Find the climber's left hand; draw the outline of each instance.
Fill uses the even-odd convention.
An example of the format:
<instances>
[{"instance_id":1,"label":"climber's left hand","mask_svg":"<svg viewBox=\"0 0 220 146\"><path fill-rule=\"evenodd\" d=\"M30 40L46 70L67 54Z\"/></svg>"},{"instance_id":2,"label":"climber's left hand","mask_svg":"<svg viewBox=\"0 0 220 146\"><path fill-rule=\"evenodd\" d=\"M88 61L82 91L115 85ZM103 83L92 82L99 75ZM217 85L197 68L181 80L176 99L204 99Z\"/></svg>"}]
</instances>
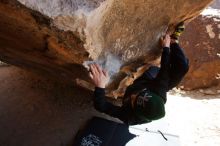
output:
<instances>
[{"instance_id":1,"label":"climber's left hand","mask_svg":"<svg viewBox=\"0 0 220 146\"><path fill-rule=\"evenodd\" d=\"M96 87L103 88L105 88L107 84L109 81L109 76L107 71L102 69L98 64L91 64L90 67L90 74L89 72L90 77L93 81L93 83L94 83Z\"/></svg>"}]
</instances>

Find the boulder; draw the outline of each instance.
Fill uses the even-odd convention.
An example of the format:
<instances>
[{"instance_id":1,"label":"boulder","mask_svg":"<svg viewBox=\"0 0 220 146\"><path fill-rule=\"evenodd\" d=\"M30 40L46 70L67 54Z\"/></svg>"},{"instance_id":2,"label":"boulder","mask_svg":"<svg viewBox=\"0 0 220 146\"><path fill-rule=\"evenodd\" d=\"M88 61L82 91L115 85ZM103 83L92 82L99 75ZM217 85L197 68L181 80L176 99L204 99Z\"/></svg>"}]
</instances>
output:
<instances>
[{"instance_id":1,"label":"boulder","mask_svg":"<svg viewBox=\"0 0 220 146\"><path fill-rule=\"evenodd\" d=\"M95 61L101 64L104 68L108 68L111 76L111 82L108 87L109 92L117 88L121 80L144 63L155 60L160 54L160 47L158 47L158 39L165 33L167 29L173 30L174 26L182 21L189 21L200 14L200 12L213 0L178 0L164 1L160 0L156 1L150 0L80 0L53 0L49 1L27 0L0 0L0 60L18 66L34 71L59 80L71 83L75 83L76 79L82 79L89 82L87 71L83 64L86 66L90 61Z\"/></svg>"},{"instance_id":2,"label":"boulder","mask_svg":"<svg viewBox=\"0 0 220 146\"><path fill-rule=\"evenodd\" d=\"M181 36L182 47L185 48L186 53L190 60L190 69L188 73L182 83L182 86L184 86L184 89L189 90L219 86L220 88L220 43L219 45L220 39L220 11L209 8L209 9L205 10L201 15L192 21L187 25L186 30L182 37Z\"/></svg>"}]
</instances>

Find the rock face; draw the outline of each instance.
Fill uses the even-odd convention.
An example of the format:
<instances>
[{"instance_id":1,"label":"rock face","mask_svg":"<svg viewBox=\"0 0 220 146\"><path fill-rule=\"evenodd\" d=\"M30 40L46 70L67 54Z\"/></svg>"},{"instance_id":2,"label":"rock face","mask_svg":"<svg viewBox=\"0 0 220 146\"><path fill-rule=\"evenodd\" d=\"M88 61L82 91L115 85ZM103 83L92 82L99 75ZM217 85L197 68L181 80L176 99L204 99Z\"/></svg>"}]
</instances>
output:
<instances>
[{"instance_id":1,"label":"rock face","mask_svg":"<svg viewBox=\"0 0 220 146\"><path fill-rule=\"evenodd\" d=\"M164 1L160 0L156 1L150 0L92 0L53 0L49 1L31 0L19 0L23 5L15 0L1 0L0 3L0 60L44 74L62 81L74 81L78 78L88 81L86 69L81 65L87 61L97 61L110 71L113 81L109 86L110 91L114 89L118 85L120 80L126 76L130 69L124 73L124 68L131 68L134 70L145 62L151 61L158 57L160 50L158 46L158 40L167 29L173 29L173 26L182 21L189 21L200 13L212 0L178 0Z\"/></svg>"},{"instance_id":2,"label":"rock face","mask_svg":"<svg viewBox=\"0 0 220 146\"><path fill-rule=\"evenodd\" d=\"M69 78L69 80L74 81L74 79L86 73L86 69L81 65L84 61L85 58L88 58L89 54L84 48L83 43L78 37L71 32L67 31L65 32L58 29L50 25L52 21L49 17L43 16L39 13L26 8L16 1L1 1L0 2L0 55L0 59L5 62L15 65L37 72L62 80Z\"/></svg>"},{"instance_id":3,"label":"rock face","mask_svg":"<svg viewBox=\"0 0 220 146\"><path fill-rule=\"evenodd\" d=\"M216 0L209 6L215 9L220 9L220 0Z\"/></svg>"},{"instance_id":4,"label":"rock face","mask_svg":"<svg viewBox=\"0 0 220 146\"><path fill-rule=\"evenodd\" d=\"M220 30L220 12L216 10L211 9L207 9L201 15L191 22L190 22L186 28L186 30L181 39L182 44L183 48L185 48L187 56L190 58L190 69L182 84L185 88L185 89L189 90L201 88L205 88L215 86L220 86Z\"/></svg>"}]
</instances>

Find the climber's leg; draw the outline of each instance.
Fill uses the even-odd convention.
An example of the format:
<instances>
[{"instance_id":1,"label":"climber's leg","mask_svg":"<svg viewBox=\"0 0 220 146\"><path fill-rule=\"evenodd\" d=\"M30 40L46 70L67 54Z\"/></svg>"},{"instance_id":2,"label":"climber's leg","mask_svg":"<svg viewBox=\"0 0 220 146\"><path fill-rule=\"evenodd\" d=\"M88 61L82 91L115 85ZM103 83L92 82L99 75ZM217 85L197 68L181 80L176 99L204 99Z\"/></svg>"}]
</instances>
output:
<instances>
[{"instance_id":1,"label":"climber's leg","mask_svg":"<svg viewBox=\"0 0 220 146\"><path fill-rule=\"evenodd\" d=\"M170 78L169 85L168 89L170 90L179 84L180 82L188 71L189 69L189 61L186 57L183 51L177 43L173 43L172 45L171 43L171 61Z\"/></svg>"},{"instance_id":2,"label":"climber's leg","mask_svg":"<svg viewBox=\"0 0 220 146\"><path fill-rule=\"evenodd\" d=\"M170 90L179 84L187 72L188 72L189 68L189 61L185 55L183 50L179 45L179 37L182 33L184 31L184 27L183 23L180 23L177 27L173 35L170 36L172 37L170 49L171 51L171 64L170 75L170 79L168 89Z\"/></svg>"},{"instance_id":3,"label":"climber's leg","mask_svg":"<svg viewBox=\"0 0 220 146\"><path fill-rule=\"evenodd\" d=\"M142 81L150 81L156 78L156 77L159 72L160 68L156 66L152 66L147 69L149 70L147 70L138 78L133 82L136 83Z\"/></svg>"}]
</instances>

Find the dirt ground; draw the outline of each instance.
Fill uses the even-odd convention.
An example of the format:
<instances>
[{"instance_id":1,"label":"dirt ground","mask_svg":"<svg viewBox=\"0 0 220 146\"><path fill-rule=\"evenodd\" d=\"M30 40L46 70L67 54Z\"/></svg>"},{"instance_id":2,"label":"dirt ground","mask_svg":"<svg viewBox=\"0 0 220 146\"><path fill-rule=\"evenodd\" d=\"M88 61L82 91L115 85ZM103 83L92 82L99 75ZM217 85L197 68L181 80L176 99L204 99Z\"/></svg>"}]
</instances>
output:
<instances>
[{"instance_id":1,"label":"dirt ground","mask_svg":"<svg viewBox=\"0 0 220 146\"><path fill-rule=\"evenodd\" d=\"M85 91L77 89L72 86L66 86L15 67L11 66L1 66L0 71L0 146L67 146L71 145L74 137L78 129L85 121L93 116L106 116L95 111L92 105L91 94ZM194 94L174 95L169 95L168 102L166 106L167 110L167 115L165 120L177 130L183 146L192 146L196 145L201 146L220 146L220 96L210 96L204 99L202 95Z\"/></svg>"}]
</instances>

